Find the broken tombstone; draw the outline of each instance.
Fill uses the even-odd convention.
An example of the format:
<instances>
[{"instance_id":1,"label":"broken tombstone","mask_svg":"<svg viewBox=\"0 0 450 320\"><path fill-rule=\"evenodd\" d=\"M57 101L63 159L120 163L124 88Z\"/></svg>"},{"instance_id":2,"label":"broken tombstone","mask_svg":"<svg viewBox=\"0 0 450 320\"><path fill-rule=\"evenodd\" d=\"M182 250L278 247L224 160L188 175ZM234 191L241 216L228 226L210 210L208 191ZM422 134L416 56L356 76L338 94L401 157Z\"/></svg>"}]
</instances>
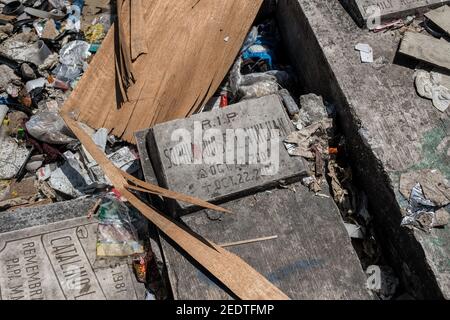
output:
<instances>
[{"instance_id":1,"label":"broken tombstone","mask_svg":"<svg viewBox=\"0 0 450 320\"><path fill-rule=\"evenodd\" d=\"M2 300L65 300L139 300L144 299L146 290L144 284L137 283L131 263L127 258L117 258L113 261L99 259L96 254L98 220L95 216L88 220L86 216L95 204L95 199L80 199L67 202L54 204L36 208L17 209L14 213L0 213L0 243L5 244L0 251L0 296ZM20 261L33 261L27 268ZM10 277L10 270L16 270L17 277ZM32 266L35 274L32 276L26 271ZM12 289L18 287L24 288L20 291ZM67 247L71 250L68 255Z\"/></svg>"}]
</instances>

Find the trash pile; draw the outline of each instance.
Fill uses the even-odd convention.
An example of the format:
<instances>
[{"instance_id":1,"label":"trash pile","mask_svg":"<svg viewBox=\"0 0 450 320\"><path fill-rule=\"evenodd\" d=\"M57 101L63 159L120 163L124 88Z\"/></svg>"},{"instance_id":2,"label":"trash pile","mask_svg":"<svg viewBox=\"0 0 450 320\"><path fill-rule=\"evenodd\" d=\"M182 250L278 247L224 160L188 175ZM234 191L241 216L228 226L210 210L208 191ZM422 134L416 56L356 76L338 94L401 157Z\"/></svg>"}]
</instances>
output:
<instances>
[{"instance_id":1,"label":"trash pile","mask_svg":"<svg viewBox=\"0 0 450 320\"><path fill-rule=\"evenodd\" d=\"M99 219L97 257L132 257L138 281L148 284L149 272L152 279L158 279L150 248L141 241L149 235L136 233L136 221L130 219L132 209L124 204L96 162L67 127L59 112L101 45L115 17L112 0L54 0L42 1L32 0L12 1L0 0L0 211L11 211L19 208L41 205L89 196L100 198L99 207L88 214L94 215L97 210ZM96 130L83 125L84 130L90 135L97 145L118 168L131 174L136 173L140 168L137 151L134 146L123 142L112 135L104 128ZM160 286L153 285L153 292L161 291ZM152 271L146 268L152 266Z\"/></svg>"},{"instance_id":2,"label":"trash pile","mask_svg":"<svg viewBox=\"0 0 450 320\"><path fill-rule=\"evenodd\" d=\"M273 94L278 94L282 99L284 103L291 112L296 112L298 108L288 90L295 88L296 79L292 67L286 64L279 49L281 38L275 20L270 19L252 28L247 37L233 66L224 81L215 95L199 112L202 112L225 107L243 100L259 98L265 96Z\"/></svg>"},{"instance_id":3,"label":"trash pile","mask_svg":"<svg viewBox=\"0 0 450 320\"><path fill-rule=\"evenodd\" d=\"M86 195L107 186L107 181L97 172L90 156L83 149L58 114L64 102L83 74L110 27L113 14L109 7L109 1L86 1L81 0L69 1L62 0L28 1L4 1L0 6L1 15L0 60L0 139L2 147L0 154L0 178L2 182L2 193L8 196L0 198L0 208L4 210L28 203L25 197L13 190L19 185L34 180L38 195L32 199L34 204L51 201L61 201ZM124 147L104 130L90 133L118 166L131 168L137 157L128 147Z\"/></svg>"}]
</instances>

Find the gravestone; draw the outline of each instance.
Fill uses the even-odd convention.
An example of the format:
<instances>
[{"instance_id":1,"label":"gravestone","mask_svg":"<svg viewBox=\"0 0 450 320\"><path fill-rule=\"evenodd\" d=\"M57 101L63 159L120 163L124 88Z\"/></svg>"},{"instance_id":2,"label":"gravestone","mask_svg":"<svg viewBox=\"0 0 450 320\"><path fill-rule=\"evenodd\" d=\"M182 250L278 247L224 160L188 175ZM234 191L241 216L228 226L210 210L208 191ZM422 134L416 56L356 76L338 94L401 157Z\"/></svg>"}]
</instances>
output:
<instances>
[{"instance_id":1,"label":"gravestone","mask_svg":"<svg viewBox=\"0 0 450 320\"><path fill-rule=\"evenodd\" d=\"M409 15L420 14L431 8L437 7L445 3L449 3L450 1L436 0L341 0L342 4L346 7L360 26L363 26L368 20L372 20L378 13L382 22L391 19L403 18Z\"/></svg>"},{"instance_id":2,"label":"gravestone","mask_svg":"<svg viewBox=\"0 0 450 320\"><path fill-rule=\"evenodd\" d=\"M245 101L222 109L194 115L188 118L156 125L151 129L148 137L150 154L159 183L166 188L213 202L223 201L277 184L282 180L287 182L298 180L306 173L306 167L302 159L290 157L281 141L295 129L285 111L280 99L276 94L258 99ZM179 206L183 209L193 208L188 204L179 202ZM248 138L241 137L238 133L244 133ZM232 137L231 133L235 133L237 137Z\"/></svg>"},{"instance_id":3,"label":"gravestone","mask_svg":"<svg viewBox=\"0 0 450 320\"><path fill-rule=\"evenodd\" d=\"M136 300L145 298L145 287L137 282L132 269L126 258L115 258L111 260L96 260L97 222L95 218L90 219L86 218L87 212L95 205L95 199L88 200L84 199L54 204L35 208L21 209L0 214L0 300Z\"/></svg>"},{"instance_id":4,"label":"gravestone","mask_svg":"<svg viewBox=\"0 0 450 320\"><path fill-rule=\"evenodd\" d=\"M221 206L232 211L232 215L219 213L209 210L203 210L180 217L183 224L198 235L214 242L220 245L270 236L269 240L230 246L225 248L242 258L292 299L372 299L372 295L366 289L366 278L337 208L324 185L322 196L317 196L299 183L295 183L280 189L273 188L225 202ZM171 289L176 300L234 299L234 295L219 283L195 261L183 252L176 243L161 234L157 242L152 242L152 249L157 255L158 261L165 264ZM154 170L149 158L150 152L145 142L148 130L135 134L146 181L153 183L156 179Z\"/></svg>"}]
</instances>

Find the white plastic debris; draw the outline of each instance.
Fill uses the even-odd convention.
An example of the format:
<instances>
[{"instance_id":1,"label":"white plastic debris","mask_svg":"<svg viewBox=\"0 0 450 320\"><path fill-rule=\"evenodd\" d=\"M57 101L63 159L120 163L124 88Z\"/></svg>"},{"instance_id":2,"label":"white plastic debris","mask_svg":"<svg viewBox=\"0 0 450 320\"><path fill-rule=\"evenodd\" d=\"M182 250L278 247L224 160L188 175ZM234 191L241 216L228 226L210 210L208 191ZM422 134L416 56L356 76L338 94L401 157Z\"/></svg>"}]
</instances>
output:
<instances>
[{"instance_id":1,"label":"white plastic debris","mask_svg":"<svg viewBox=\"0 0 450 320\"><path fill-rule=\"evenodd\" d=\"M63 46L60 51L60 63L70 66L76 66L83 67L85 64L85 60L91 55L89 51L90 44L84 41L77 40L70 42Z\"/></svg>"},{"instance_id":2,"label":"white plastic debris","mask_svg":"<svg viewBox=\"0 0 450 320\"><path fill-rule=\"evenodd\" d=\"M53 171L57 169L56 164L48 164L44 166L37 170L36 174L39 181L45 181L49 179Z\"/></svg>"},{"instance_id":3,"label":"white plastic debris","mask_svg":"<svg viewBox=\"0 0 450 320\"><path fill-rule=\"evenodd\" d=\"M450 105L450 88L444 85L444 77L449 77L434 71L430 72L423 70L418 69L415 74L415 83L418 94L422 97L433 101L433 105L441 112L445 112Z\"/></svg>"},{"instance_id":4,"label":"white plastic debris","mask_svg":"<svg viewBox=\"0 0 450 320\"><path fill-rule=\"evenodd\" d=\"M418 182L412 190L409 201L409 205L407 209L407 215L403 219L401 224L402 226L411 225L417 225L417 222L420 217L427 214L428 215L434 216L436 208L436 204L426 198L423 191L422 186Z\"/></svg>"},{"instance_id":5,"label":"white plastic debris","mask_svg":"<svg viewBox=\"0 0 450 320\"><path fill-rule=\"evenodd\" d=\"M373 54L373 50L369 44L362 43L358 43L355 47L356 50L361 52L360 53L361 61L364 63L370 63L374 62Z\"/></svg>"},{"instance_id":6,"label":"white plastic debris","mask_svg":"<svg viewBox=\"0 0 450 320\"><path fill-rule=\"evenodd\" d=\"M345 223L345 227L349 236L354 239L363 239L364 237L361 227L353 224Z\"/></svg>"}]
</instances>

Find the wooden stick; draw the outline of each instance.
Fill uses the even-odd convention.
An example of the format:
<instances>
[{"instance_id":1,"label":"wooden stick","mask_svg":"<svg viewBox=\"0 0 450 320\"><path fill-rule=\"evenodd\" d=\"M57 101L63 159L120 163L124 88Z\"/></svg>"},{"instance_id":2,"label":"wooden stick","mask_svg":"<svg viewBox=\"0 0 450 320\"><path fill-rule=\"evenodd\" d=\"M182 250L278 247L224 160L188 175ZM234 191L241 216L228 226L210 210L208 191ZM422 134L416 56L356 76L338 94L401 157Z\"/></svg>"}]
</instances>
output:
<instances>
[{"instance_id":1,"label":"wooden stick","mask_svg":"<svg viewBox=\"0 0 450 320\"><path fill-rule=\"evenodd\" d=\"M254 239L239 241L230 243L220 244L219 245L219 246L224 248L227 247L237 246L247 244L258 242L266 241L276 239L279 237L277 236L268 236L270 237L265 237Z\"/></svg>"}]
</instances>

